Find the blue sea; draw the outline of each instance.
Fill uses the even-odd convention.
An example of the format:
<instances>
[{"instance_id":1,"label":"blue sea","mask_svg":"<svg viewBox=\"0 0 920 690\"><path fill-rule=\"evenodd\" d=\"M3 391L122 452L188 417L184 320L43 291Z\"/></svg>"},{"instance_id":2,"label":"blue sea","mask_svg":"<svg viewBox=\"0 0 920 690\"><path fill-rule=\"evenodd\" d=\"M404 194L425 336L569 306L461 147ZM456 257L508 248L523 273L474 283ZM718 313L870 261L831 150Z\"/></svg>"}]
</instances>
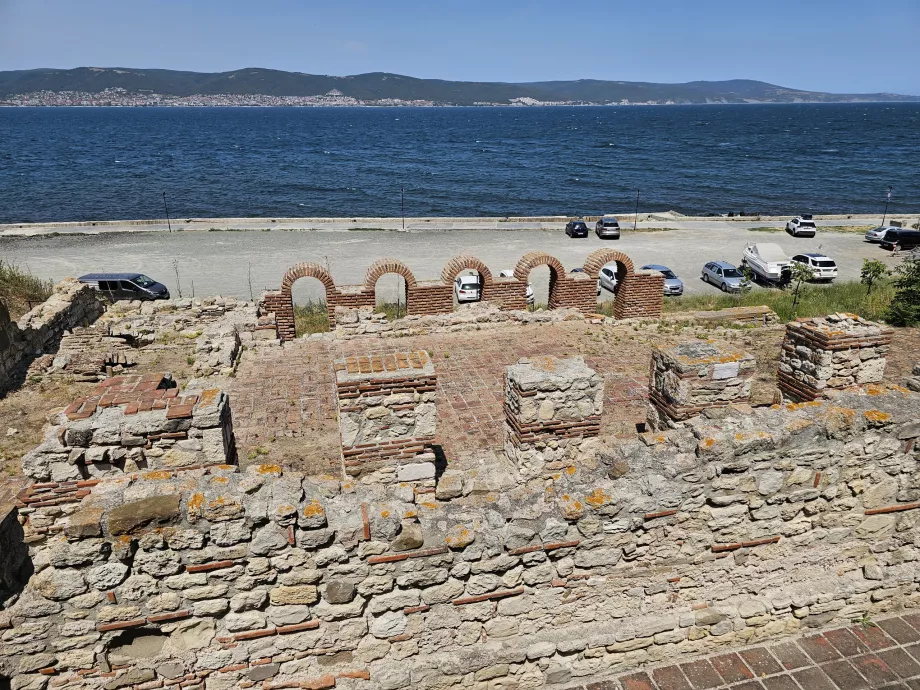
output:
<instances>
[{"instance_id":1,"label":"blue sea","mask_svg":"<svg viewBox=\"0 0 920 690\"><path fill-rule=\"evenodd\" d=\"M0 108L0 223L81 220L162 218L164 190L172 217L400 216L404 207L407 216L477 216L587 214L634 209L638 189L640 210L674 210L687 214L728 213L881 213L888 185L892 187L892 212L920 212L920 104L773 105L475 108Z\"/></svg>"}]
</instances>

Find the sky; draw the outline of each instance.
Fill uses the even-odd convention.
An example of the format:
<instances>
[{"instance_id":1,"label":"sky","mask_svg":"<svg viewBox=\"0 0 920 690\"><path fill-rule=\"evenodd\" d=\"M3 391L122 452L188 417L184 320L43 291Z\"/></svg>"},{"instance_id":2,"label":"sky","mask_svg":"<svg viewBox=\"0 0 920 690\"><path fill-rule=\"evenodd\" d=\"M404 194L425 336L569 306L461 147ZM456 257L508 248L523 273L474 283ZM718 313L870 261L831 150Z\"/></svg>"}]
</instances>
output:
<instances>
[{"instance_id":1,"label":"sky","mask_svg":"<svg viewBox=\"0 0 920 690\"><path fill-rule=\"evenodd\" d=\"M213 72L254 66L335 76L380 71L425 78L517 82L587 78L629 81L676 82L749 78L800 89L844 93L889 92L920 95L920 0L630 0L241 0L0 0L0 70L87 67L161 68Z\"/></svg>"}]
</instances>

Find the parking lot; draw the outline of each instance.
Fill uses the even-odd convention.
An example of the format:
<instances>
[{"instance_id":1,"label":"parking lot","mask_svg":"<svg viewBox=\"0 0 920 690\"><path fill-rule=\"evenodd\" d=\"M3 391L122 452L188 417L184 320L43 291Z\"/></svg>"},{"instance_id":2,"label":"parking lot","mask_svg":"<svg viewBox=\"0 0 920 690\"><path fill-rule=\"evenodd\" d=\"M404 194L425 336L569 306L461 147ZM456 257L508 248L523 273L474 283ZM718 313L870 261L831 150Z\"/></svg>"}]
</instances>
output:
<instances>
[{"instance_id":1,"label":"parking lot","mask_svg":"<svg viewBox=\"0 0 920 690\"><path fill-rule=\"evenodd\" d=\"M568 270L581 266L589 253L606 246L629 254L637 267L651 263L667 265L684 280L687 295L717 291L700 280L701 268L707 261L722 260L738 265L747 242L776 242L790 255L802 252L824 252L838 263L840 280L857 279L864 258L877 258L892 266L899 261L877 245L864 242L861 234L820 231L815 238L794 238L784 232L754 232L733 222L670 222L675 228L664 231L632 231L625 222L621 240L599 240L592 231L587 239L569 239L562 229L469 229L401 231L296 230L260 229L236 232L190 231L172 234L153 232L0 238L0 253L9 261L25 266L38 275L54 279L96 271L141 271L165 283L176 296L176 267L184 296L221 294L256 299L264 288L277 288L288 267L300 261L314 261L327 266L338 285L362 283L367 266L382 257L398 258L410 267L418 280L438 279L445 262L459 254L472 254L482 260L494 273L514 267L519 258L529 251L545 251L559 258ZM296 298L321 297L318 280L302 280L295 287ZM546 268L536 269L533 278L537 302L546 302ZM384 276L379 286L383 299L395 296L396 276Z\"/></svg>"}]
</instances>

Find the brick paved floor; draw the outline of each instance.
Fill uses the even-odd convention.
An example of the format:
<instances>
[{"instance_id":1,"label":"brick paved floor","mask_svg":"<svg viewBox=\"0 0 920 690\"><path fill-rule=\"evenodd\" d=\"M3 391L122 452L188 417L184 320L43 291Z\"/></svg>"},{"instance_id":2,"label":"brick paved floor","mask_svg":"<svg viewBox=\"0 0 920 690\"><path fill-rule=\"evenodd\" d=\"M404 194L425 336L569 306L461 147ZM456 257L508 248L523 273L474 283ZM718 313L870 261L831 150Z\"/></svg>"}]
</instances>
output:
<instances>
[{"instance_id":1,"label":"brick paved floor","mask_svg":"<svg viewBox=\"0 0 920 690\"><path fill-rule=\"evenodd\" d=\"M920 690L920 612L882 619L867 627L860 625L808 634L795 638L688 660L675 664L626 673L613 680L592 681L566 686L566 690L859 690Z\"/></svg>"}]
</instances>

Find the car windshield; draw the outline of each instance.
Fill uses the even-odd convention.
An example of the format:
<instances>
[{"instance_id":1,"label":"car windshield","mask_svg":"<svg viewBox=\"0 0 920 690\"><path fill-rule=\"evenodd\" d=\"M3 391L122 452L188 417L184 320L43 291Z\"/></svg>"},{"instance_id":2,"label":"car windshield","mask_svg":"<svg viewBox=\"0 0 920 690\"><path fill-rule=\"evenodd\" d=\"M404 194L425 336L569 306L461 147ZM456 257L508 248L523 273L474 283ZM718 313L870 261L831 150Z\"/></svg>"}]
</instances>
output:
<instances>
[{"instance_id":1,"label":"car windshield","mask_svg":"<svg viewBox=\"0 0 920 690\"><path fill-rule=\"evenodd\" d=\"M667 270L661 270L660 272L664 277L666 279L676 279L677 277L671 270L665 269Z\"/></svg>"},{"instance_id":2,"label":"car windshield","mask_svg":"<svg viewBox=\"0 0 920 690\"><path fill-rule=\"evenodd\" d=\"M723 273L724 277L729 278L739 278L743 277L742 273L738 269L734 268L724 268Z\"/></svg>"},{"instance_id":3,"label":"car windshield","mask_svg":"<svg viewBox=\"0 0 920 690\"><path fill-rule=\"evenodd\" d=\"M615 220L606 220L602 222L605 227L614 227L618 226L618 222Z\"/></svg>"},{"instance_id":4,"label":"car windshield","mask_svg":"<svg viewBox=\"0 0 920 690\"><path fill-rule=\"evenodd\" d=\"M155 284L155 281L144 275L139 275L132 281L138 285L146 288Z\"/></svg>"},{"instance_id":5,"label":"car windshield","mask_svg":"<svg viewBox=\"0 0 920 690\"><path fill-rule=\"evenodd\" d=\"M802 227L815 227L815 223L812 221L804 221L801 223Z\"/></svg>"},{"instance_id":6,"label":"car windshield","mask_svg":"<svg viewBox=\"0 0 920 690\"><path fill-rule=\"evenodd\" d=\"M574 224L575 227L581 227L585 226L585 223L580 221L576 222Z\"/></svg>"},{"instance_id":7,"label":"car windshield","mask_svg":"<svg viewBox=\"0 0 920 690\"><path fill-rule=\"evenodd\" d=\"M819 267L824 267L828 268L836 266L835 262L831 260L817 260L813 263Z\"/></svg>"}]
</instances>

